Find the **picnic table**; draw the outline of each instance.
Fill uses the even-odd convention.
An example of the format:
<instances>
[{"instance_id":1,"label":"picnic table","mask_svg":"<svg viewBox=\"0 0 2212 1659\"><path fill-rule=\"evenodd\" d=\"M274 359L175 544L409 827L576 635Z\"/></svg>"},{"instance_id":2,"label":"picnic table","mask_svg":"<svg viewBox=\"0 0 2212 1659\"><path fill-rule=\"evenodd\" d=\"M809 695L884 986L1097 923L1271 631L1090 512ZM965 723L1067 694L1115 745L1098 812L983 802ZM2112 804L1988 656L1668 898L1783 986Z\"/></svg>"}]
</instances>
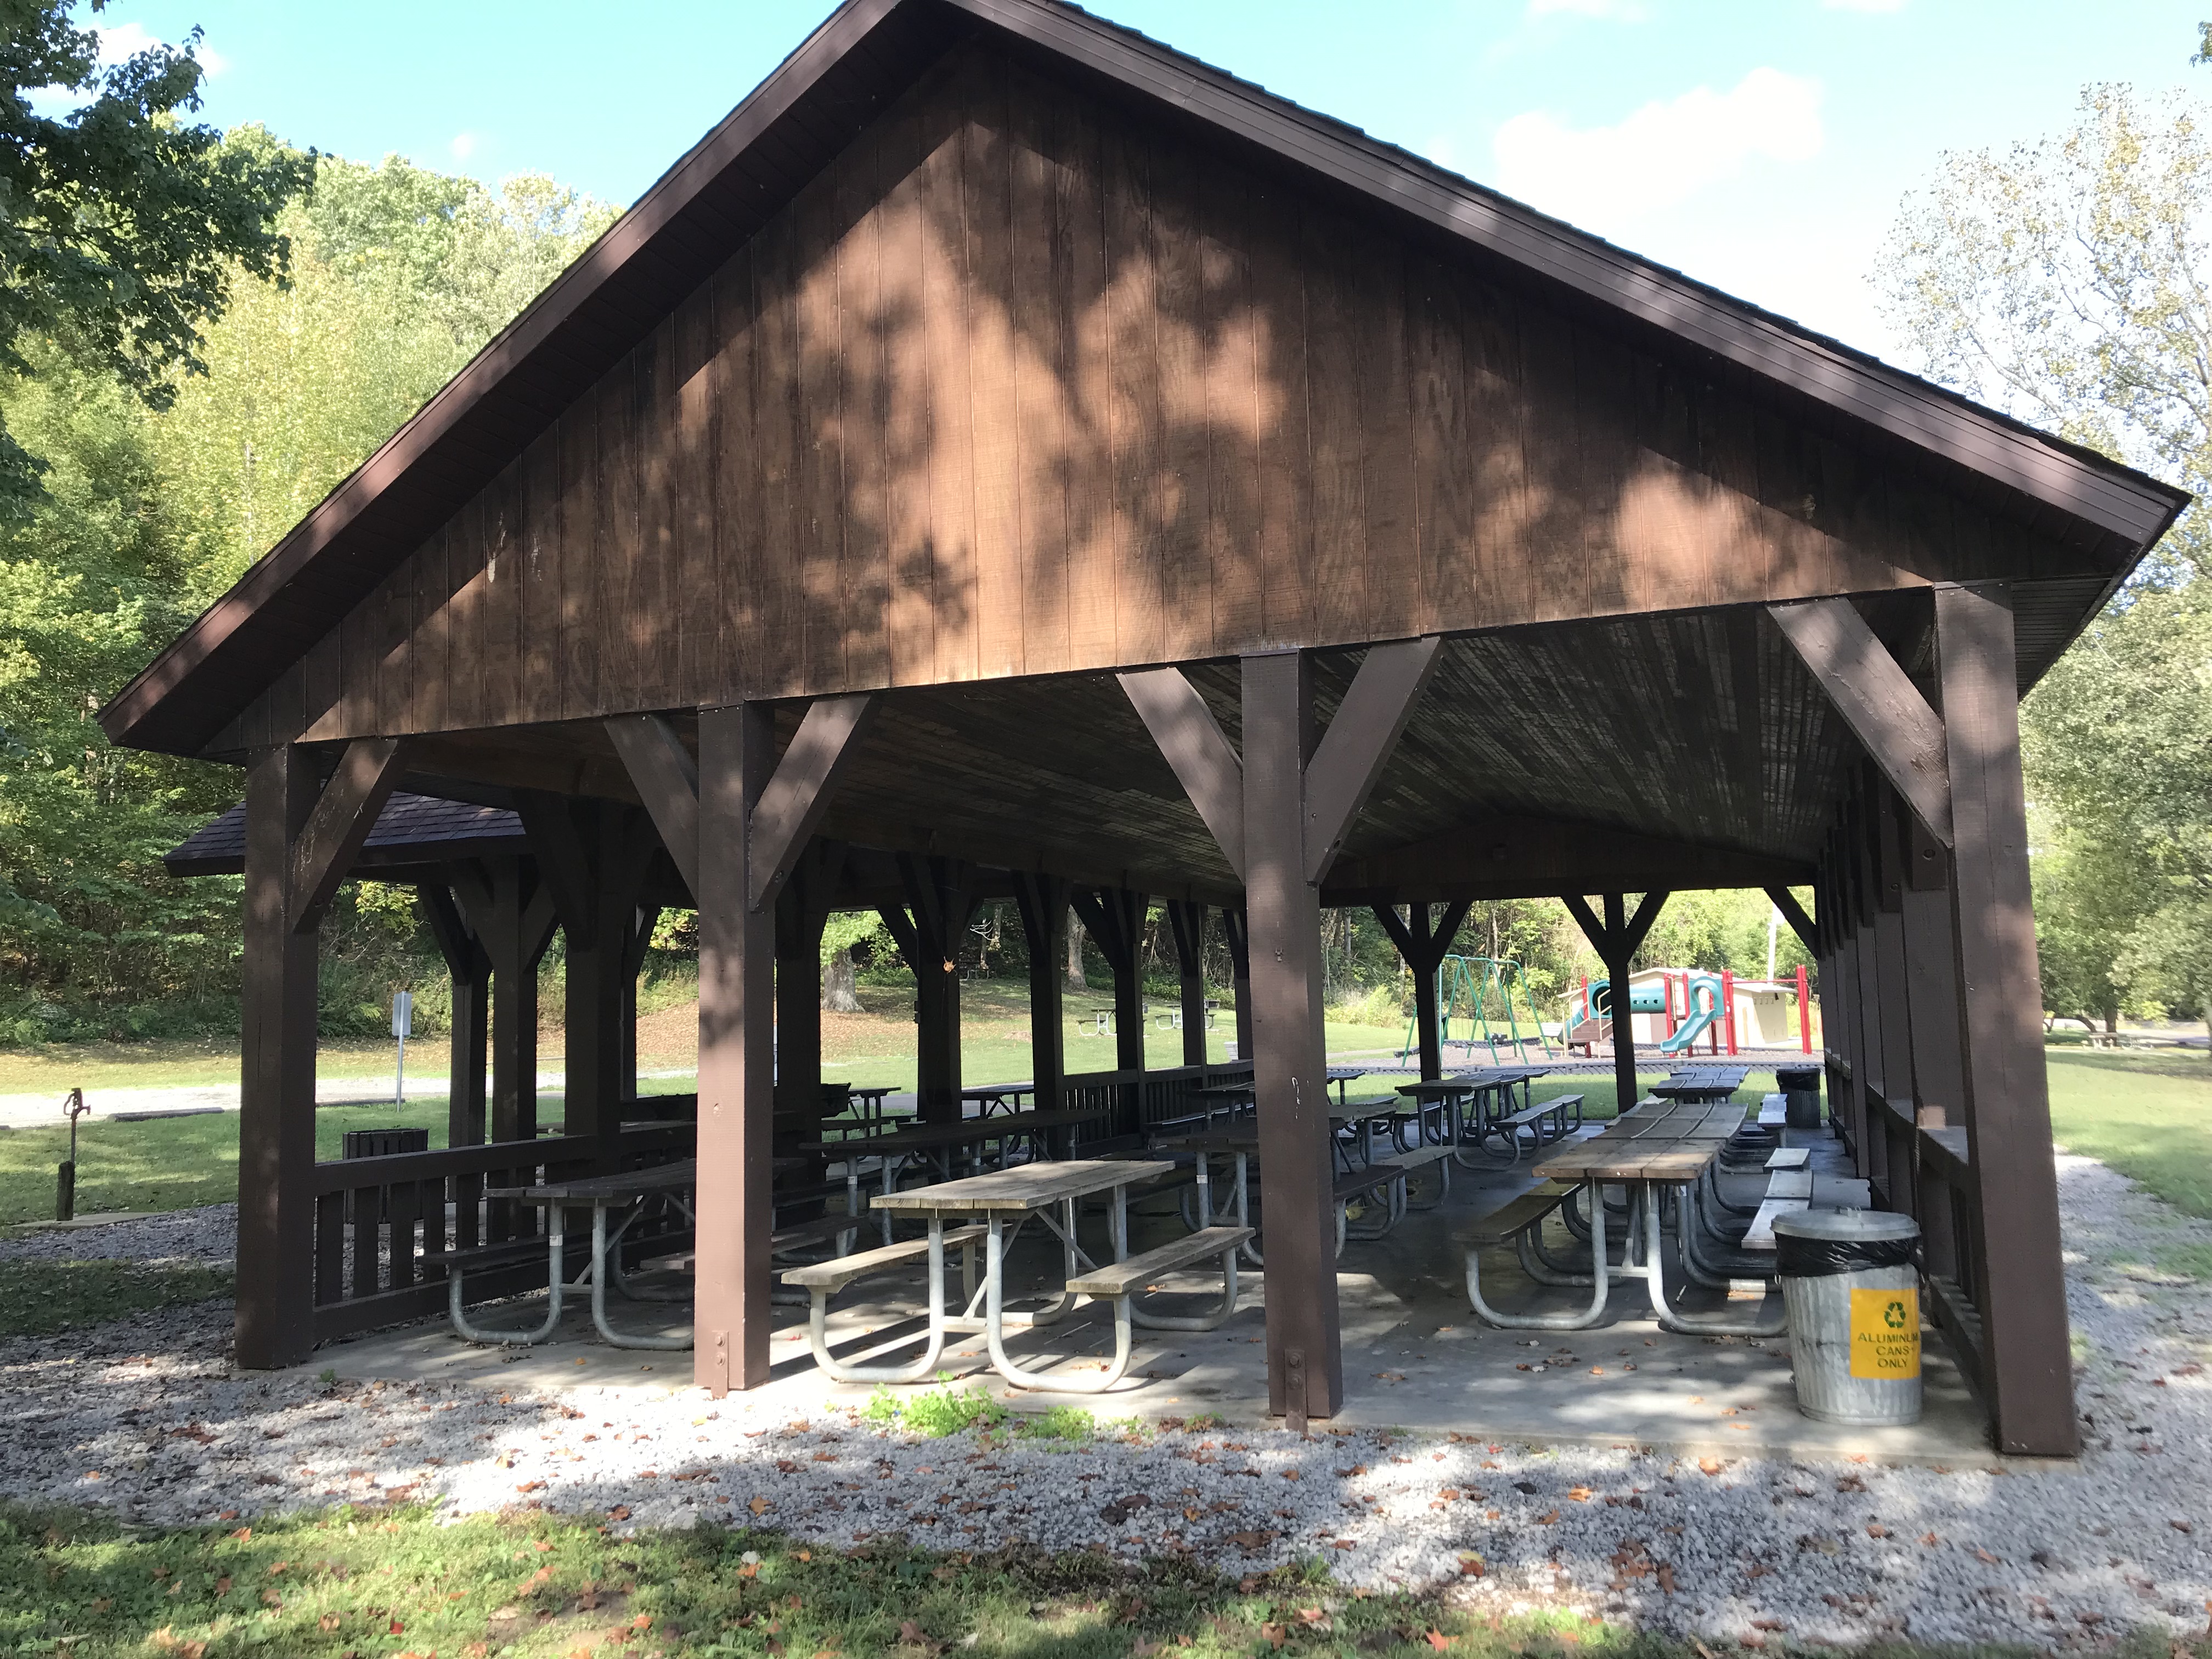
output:
<instances>
[{"instance_id":1,"label":"picnic table","mask_svg":"<svg viewBox=\"0 0 2212 1659\"><path fill-rule=\"evenodd\" d=\"M1654 1315L1663 1328L1688 1334L1778 1335L1784 1327L1685 1316L1673 1309L1666 1283L1660 1199L1665 1188L1676 1189L1680 1225L1698 1225L1689 1189L1703 1177L1744 1116L1733 1106L1663 1103L1638 1108L1593 1136L1561 1144L1533 1167L1536 1178L1577 1183L1589 1200L1592 1300L1588 1310L1566 1322L1559 1316L1505 1316L1478 1303L1476 1312L1504 1328L1588 1328L1607 1312L1611 1276L1644 1279ZM1621 1265L1610 1266L1605 1243L1606 1207L1601 1188L1608 1184L1626 1187L1629 1199L1627 1248Z\"/></svg>"},{"instance_id":2,"label":"picnic table","mask_svg":"<svg viewBox=\"0 0 2212 1659\"><path fill-rule=\"evenodd\" d=\"M1724 1101L1740 1088L1750 1068L1745 1066L1689 1067L1677 1070L1666 1081L1651 1086L1650 1094L1662 1099L1686 1103L1717 1103Z\"/></svg>"},{"instance_id":3,"label":"picnic table","mask_svg":"<svg viewBox=\"0 0 2212 1659\"><path fill-rule=\"evenodd\" d=\"M963 1101L977 1103L981 1108L980 1115L988 1116L995 1111L1006 1114L1018 1113L1020 1097L1035 1093L1034 1082L1024 1082L975 1085L962 1089L960 1097Z\"/></svg>"},{"instance_id":4,"label":"picnic table","mask_svg":"<svg viewBox=\"0 0 2212 1659\"><path fill-rule=\"evenodd\" d=\"M1104 1391L1126 1376L1133 1350L1133 1325L1177 1330L1214 1329L1234 1312L1237 1297L1236 1255L1249 1230L1210 1227L1134 1258L1127 1251L1127 1197L1130 1187L1175 1174L1176 1165L1165 1160L1113 1158L1026 1164L888 1194L874 1201L878 1208L927 1222L926 1245L894 1246L884 1251L788 1272L785 1282L806 1286L814 1295L810 1337L818 1364L841 1380L917 1381L932 1376L948 1332L984 1333L994 1369L1016 1387L1086 1394ZM838 1363L828 1350L824 1316L829 1292L856 1276L927 1251L929 1281L928 1330L924 1356L905 1367L866 1370ZM1024 1369L1006 1354L1004 1338L1008 1323L1037 1328L1057 1322L1086 1294L1115 1304L1115 1357L1102 1373L1056 1376ZM1031 1219L1039 1221L1061 1241L1065 1282L1041 1310L1009 1312L1005 1279L1007 1249ZM1226 1292L1217 1309L1196 1317L1151 1315L1135 1309L1134 1300L1149 1279L1211 1255L1221 1260ZM952 1243L971 1249L979 1232L985 1249L982 1279L957 1316L945 1310L944 1255ZM1109 1231L1112 1261L1098 1264L1083 1249L1075 1229L1078 1202L1101 1193L1110 1194ZM947 1221L981 1217L981 1224L947 1230Z\"/></svg>"},{"instance_id":5,"label":"picnic table","mask_svg":"<svg viewBox=\"0 0 2212 1659\"><path fill-rule=\"evenodd\" d=\"M592 1211L592 1240L588 1267L592 1321L609 1345L626 1348L677 1350L691 1346L691 1337L649 1335L617 1332L605 1316L605 1289L610 1278L631 1299L645 1299L623 1283L616 1250L635 1222L665 1204L672 1206L688 1223L693 1217L684 1197L696 1184L696 1159L686 1159L640 1170L513 1188L487 1188L485 1196L541 1206L548 1210L544 1242L549 1261L549 1306L543 1324L527 1332L483 1331L470 1323L464 1308L465 1266L459 1260L448 1265L449 1315L458 1334L472 1342L507 1346L533 1346L549 1340L560 1322L566 1277L563 1257L565 1211L588 1206ZM782 1157L773 1161L777 1173L804 1167L805 1159ZM536 1247L532 1239L503 1254L510 1258ZM620 1223L609 1231L610 1212L624 1211Z\"/></svg>"},{"instance_id":6,"label":"picnic table","mask_svg":"<svg viewBox=\"0 0 2212 1659\"><path fill-rule=\"evenodd\" d=\"M858 1194L857 1159L874 1155L880 1160L881 1189L886 1197L895 1192L900 1172L916 1163L927 1163L940 1182L951 1179L953 1154L965 1151L972 1166L985 1144L1025 1139L1037 1160L1052 1158L1051 1135L1099 1121L1109 1115L1104 1108L1042 1110L981 1116L952 1123L911 1125L894 1130L832 1141L802 1142L800 1152L832 1154L846 1163L848 1189ZM891 1215L887 1210L883 1215L882 1235L886 1246L891 1243Z\"/></svg>"}]
</instances>

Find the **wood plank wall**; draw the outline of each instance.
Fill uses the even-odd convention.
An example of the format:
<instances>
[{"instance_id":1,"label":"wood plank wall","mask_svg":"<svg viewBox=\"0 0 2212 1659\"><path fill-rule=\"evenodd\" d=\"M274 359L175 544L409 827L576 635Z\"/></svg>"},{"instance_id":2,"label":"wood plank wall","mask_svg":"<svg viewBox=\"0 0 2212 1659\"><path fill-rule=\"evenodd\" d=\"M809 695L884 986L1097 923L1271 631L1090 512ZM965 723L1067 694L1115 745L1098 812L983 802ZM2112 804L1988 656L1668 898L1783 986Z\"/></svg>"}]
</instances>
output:
<instances>
[{"instance_id":1,"label":"wood plank wall","mask_svg":"<svg viewBox=\"0 0 2212 1659\"><path fill-rule=\"evenodd\" d=\"M1474 265L1349 219L971 46L953 53L209 746L214 754L289 738L467 729L852 689L952 682L1917 584L2069 561L1929 486L1486 281Z\"/></svg>"}]
</instances>

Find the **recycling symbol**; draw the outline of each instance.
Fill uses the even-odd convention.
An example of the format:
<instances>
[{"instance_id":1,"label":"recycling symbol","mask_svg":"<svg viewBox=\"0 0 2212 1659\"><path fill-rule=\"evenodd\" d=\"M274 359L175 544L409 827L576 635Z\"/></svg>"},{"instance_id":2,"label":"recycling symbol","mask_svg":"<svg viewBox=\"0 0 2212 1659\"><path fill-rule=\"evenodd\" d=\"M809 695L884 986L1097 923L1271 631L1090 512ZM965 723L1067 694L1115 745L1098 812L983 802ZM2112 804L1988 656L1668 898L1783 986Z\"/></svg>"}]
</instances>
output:
<instances>
[{"instance_id":1,"label":"recycling symbol","mask_svg":"<svg viewBox=\"0 0 2212 1659\"><path fill-rule=\"evenodd\" d=\"M1901 1329L1906 1322L1905 1310L1901 1301L1892 1301L1885 1309L1883 1316L1887 1325L1893 1329Z\"/></svg>"}]
</instances>

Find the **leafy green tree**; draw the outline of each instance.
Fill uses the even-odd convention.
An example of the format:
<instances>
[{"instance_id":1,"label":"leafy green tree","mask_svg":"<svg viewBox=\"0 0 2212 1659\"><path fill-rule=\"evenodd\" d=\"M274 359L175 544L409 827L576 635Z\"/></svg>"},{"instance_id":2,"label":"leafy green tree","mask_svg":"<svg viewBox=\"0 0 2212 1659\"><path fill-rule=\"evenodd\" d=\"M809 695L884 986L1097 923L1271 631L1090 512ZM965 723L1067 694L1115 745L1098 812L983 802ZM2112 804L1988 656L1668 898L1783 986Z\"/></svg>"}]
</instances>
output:
<instances>
[{"instance_id":1,"label":"leafy green tree","mask_svg":"<svg viewBox=\"0 0 2212 1659\"><path fill-rule=\"evenodd\" d=\"M2212 1018L2212 969L2205 940L2212 911L2212 519L2203 501L2212 483L2212 379L2205 370L2205 343L2212 338L2212 111L2179 95L2144 101L2123 87L2090 86L2069 130L2009 151L1947 155L1930 184L1905 200L1879 270L1888 320L1937 379L2195 491L2200 498L2131 583L2048 675L2023 708L2024 759L2039 823L2055 827L2036 849L2047 994L2058 1012L2111 1012L2132 997Z\"/></svg>"},{"instance_id":2,"label":"leafy green tree","mask_svg":"<svg viewBox=\"0 0 2212 1659\"><path fill-rule=\"evenodd\" d=\"M61 337L155 409L174 397L175 369L199 370L199 331L220 311L237 269L264 281L283 276L287 246L270 222L280 205L307 184L313 161L289 151L246 152L223 146L216 129L179 118L199 106L197 30L181 48L158 43L102 70L98 33L73 21L74 0L0 0L0 371L30 373L26 341ZM36 495L40 460L0 428L0 507L21 513ZM40 112L48 91L83 95L65 115Z\"/></svg>"}]
</instances>

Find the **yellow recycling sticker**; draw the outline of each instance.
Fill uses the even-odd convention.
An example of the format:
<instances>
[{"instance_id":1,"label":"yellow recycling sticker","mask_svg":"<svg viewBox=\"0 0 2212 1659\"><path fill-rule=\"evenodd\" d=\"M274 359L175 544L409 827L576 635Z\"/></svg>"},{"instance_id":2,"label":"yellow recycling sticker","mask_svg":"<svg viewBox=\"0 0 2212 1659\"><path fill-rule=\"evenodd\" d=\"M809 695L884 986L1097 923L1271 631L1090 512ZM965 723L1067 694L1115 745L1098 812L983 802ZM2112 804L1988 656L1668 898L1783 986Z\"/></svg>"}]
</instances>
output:
<instances>
[{"instance_id":1,"label":"yellow recycling sticker","mask_svg":"<svg viewBox=\"0 0 2212 1659\"><path fill-rule=\"evenodd\" d=\"M1850 1376L1860 1379L1904 1380L1919 1377L1921 1368L1921 1327L1917 1287L1891 1290L1852 1288L1850 1291Z\"/></svg>"}]
</instances>

